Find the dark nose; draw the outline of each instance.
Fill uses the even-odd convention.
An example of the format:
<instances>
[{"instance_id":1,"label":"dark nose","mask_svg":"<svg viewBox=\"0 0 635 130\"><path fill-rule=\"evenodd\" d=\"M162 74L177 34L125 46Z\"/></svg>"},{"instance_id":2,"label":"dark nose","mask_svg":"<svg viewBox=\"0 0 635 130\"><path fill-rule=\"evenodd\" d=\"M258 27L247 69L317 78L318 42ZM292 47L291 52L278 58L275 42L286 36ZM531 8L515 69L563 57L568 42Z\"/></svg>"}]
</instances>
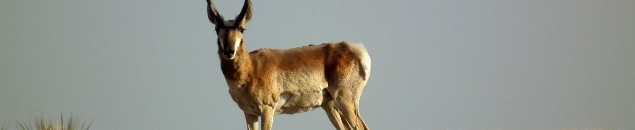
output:
<instances>
[{"instance_id":1,"label":"dark nose","mask_svg":"<svg viewBox=\"0 0 635 130\"><path fill-rule=\"evenodd\" d=\"M224 55L229 57L230 56L233 54L234 54L235 51L233 50L226 50L225 52L224 50Z\"/></svg>"}]
</instances>

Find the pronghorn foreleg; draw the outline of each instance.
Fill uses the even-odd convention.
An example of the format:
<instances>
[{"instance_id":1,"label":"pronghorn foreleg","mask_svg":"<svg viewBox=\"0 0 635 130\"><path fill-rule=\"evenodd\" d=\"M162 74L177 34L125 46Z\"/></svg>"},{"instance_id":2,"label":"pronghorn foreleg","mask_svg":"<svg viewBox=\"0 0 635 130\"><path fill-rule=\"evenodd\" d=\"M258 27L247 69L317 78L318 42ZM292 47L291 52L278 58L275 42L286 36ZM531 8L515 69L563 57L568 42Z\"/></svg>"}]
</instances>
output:
<instances>
[{"instance_id":1,"label":"pronghorn foreleg","mask_svg":"<svg viewBox=\"0 0 635 130\"><path fill-rule=\"evenodd\" d=\"M258 130L258 116L256 115L249 114L245 112L244 114L245 116L247 126L247 130Z\"/></svg>"},{"instance_id":2,"label":"pronghorn foreleg","mask_svg":"<svg viewBox=\"0 0 635 130\"><path fill-rule=\"evenodd\" d=\"M272 127L274 115L274 110L273 106L263 105L261 109L261 126L262 130L272 130Z\"/></svg>"}]
</instances>

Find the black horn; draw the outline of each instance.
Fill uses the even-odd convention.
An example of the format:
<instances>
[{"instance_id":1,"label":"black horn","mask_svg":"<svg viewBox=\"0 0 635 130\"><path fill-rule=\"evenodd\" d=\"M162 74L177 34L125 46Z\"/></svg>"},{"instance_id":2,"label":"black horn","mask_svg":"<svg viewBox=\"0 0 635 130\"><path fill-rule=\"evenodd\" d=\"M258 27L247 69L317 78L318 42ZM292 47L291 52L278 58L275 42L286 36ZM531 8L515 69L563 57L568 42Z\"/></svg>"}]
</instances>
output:
<instances>
[{"instance_id":1,"label":"black horn","mask_svg":"<svg viewBox=\"0 0 635 130\"><path fill-rule=\"evenodd\" d=\"M237 24L241 27L245 27L246 23L251 19L252 15L252 11L251 0L245 0L243 7L241 11L235 19Z\"/></svg>"},{"instance_id":2,"label":"black horn","mask_svg":"<svg viewBox=\"0 0 635 130\"><path fill-rule=\"evenodd\" d=\"M223 26L224 19L222 17L218 12L215 6L211 0L206 0L208 4L207 11L210 22L218 26Z\"/></svg>"}]
</instances>

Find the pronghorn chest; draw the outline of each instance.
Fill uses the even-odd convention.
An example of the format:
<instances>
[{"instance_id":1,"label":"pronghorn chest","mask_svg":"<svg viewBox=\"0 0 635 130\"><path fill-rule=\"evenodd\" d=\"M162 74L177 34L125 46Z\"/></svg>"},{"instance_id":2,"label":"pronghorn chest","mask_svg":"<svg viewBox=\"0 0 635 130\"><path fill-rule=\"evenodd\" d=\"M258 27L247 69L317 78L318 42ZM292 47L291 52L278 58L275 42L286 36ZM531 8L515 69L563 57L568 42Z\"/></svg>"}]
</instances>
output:
<instances>
[{"instance_id":1,"label":"pronghorn chest","mask_svg":"<svg viewBox=\"0 0 635 130\"><path fill-rule=\"evenodd\" d=\"M255 98L251 95L244 93L244 90L238 89L230 89L230 91L229 91L232 98L242 110L246 113L252 114L255 115L260 115L260 109L258 106L258 104L254 100Z\"/></svg>"},{"instance_id":2,"label":"pronghorn chest","mask_svg":"<svg viewBox=\"0 0 635 130\"><path fill-rule=\"evenodd\" d=\"M238 84L235 86L230 88L229 92L232 98L243 111L247 113L256 115L260 115L261 108L263 105L274 106L279 99L279 95L277 91L272 91L272 87L276 86L260 85L256 85L259 83L253 82L247 82L249 83Z\"/></svg>"}]
</instances>

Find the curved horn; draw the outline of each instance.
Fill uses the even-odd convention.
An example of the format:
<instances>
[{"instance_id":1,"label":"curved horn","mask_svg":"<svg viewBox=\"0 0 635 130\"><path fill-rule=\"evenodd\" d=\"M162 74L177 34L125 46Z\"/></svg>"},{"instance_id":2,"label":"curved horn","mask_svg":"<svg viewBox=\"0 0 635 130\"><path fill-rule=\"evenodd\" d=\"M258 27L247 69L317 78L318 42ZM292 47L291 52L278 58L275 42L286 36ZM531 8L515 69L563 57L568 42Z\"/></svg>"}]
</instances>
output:
<instances>
[{"instance_id":1,"label":"curved horn","mask_svg":"<svg viewBox=\"0 0 635 130\"><path fill-rule=\"evenodd\" d=\"M252 15L252 11L251 0L245 0L243 7L241 11L237 17L236 16L236 21L240 27L245 27L246 23L251 19Z\"/></svg>"},{"instance_id":2,"label":"curved horn","mask_svg":"<svg viewBox=\"0 0 635 130\"><path fill-rule=\"evenodd\" d=\"M223 26L223 23L224 21L222 17L218 12L215 6L211 0L206 0L208 4L207 11L210 22L218 26Z\"/></svg>"}]
</instances>

